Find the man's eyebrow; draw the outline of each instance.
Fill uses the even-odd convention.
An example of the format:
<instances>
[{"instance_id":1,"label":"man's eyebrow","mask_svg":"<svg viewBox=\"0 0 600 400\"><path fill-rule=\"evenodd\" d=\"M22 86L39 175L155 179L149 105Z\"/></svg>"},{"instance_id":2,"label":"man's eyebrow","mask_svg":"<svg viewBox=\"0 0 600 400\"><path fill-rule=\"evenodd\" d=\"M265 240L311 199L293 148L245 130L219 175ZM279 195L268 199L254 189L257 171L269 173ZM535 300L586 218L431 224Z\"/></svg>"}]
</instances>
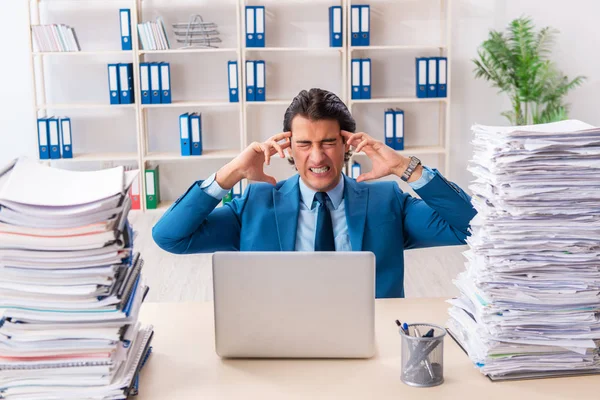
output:
<instances>
[{"instance_id":1,"label":"man's eyebrow","mask_svg":"<svg viewBox=\"0 0 600 400\"><path fill-rule=\"evenodd\" d=\"M320 141L318 142L323 143L337 142L337 138L328 138ZM309 144L313 142L309 140L297 140L294 142L302 144Z\"/></svg>"}]
</instances>

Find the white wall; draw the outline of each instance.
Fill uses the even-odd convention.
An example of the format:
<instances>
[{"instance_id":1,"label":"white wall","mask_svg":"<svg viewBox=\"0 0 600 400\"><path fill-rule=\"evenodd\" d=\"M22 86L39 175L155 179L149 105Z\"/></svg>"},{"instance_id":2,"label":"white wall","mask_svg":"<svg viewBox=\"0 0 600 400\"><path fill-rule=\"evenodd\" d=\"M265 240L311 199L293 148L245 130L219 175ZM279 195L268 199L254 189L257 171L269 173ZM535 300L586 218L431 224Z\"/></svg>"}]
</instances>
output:
<instances>
[{"instance_id":1,"label":"white wall","mask_svg":"<svg viewBox=\"0 0 600 400\"><path fill-rule=\"evenodd\" d=\"M508 124L499 114L511 106L505 96L499 94L487 83L481 80L474 80L472 58L476 56L477 47L487 36L489 29L503 30L512 19L522 15L529 15L533 17L538 27L550 25L561 30L552 56L562 70L570 77L577 75L586 75L588 79L584 86L573 92L568 99L572 105L571 117L583 120L594 125L600 125L600 116L597 110L600 99L600 55L597 51L600 46L600 37L595 31L597 17L600 13L600 4L594 0L571 0L566 7L565 2L556 0L452 0L453 27L452 42L452 94L451 127L454 140L451 146L451 169L450 178L465 187L471 178L465 167L471 155L470 136L470 127L473 123L494 124ZM28 1L15 1L1 0L0 5L0 15L4 16L0 29L0 45L5 55L0 63L0 74L2 81L0 100L0 163L20 154L36 155L36 142L34 116L32 109L31 83L26 10ZM410 8L415 6L415 0L404 0ZM316 74L314 80L319 83L323 77ZM379 136L380 132L372 135Z\"/></svg>"}]
</instances>

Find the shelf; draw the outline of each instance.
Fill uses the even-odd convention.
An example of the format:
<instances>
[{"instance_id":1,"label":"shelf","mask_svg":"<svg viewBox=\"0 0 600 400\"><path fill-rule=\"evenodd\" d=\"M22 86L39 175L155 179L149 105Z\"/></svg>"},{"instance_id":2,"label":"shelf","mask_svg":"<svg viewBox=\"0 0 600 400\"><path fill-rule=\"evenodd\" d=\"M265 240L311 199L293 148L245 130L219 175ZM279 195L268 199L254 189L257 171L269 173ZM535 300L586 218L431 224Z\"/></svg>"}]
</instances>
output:
<instances>
[{"instance_id":1,"label":"shelf","mask_svg":"<svg viewBox=\"0 0 600 400\"><path fill-rule=\"evenodd\" d=\"M432 46L410 45L385 45L381 46L354 46L350 47L350 52L357 50L404 50L408 51L413 50L427 50L431 51L446 50L446 46Z\"/></svg>"},{"instance_id":2,"label":"shelf","mask_svg":"<svg viewBox=\"0 0 600 400\"><path fill-rule=\"evenodd\" d=\"M134 51L128 50L109 50L105 51L84 51L56 52L58 51L52 52L35 52L31 54L38 57L41 56L91 56L114 55L123 55L125 54L132 55Z\"/></svg>"},{"instance_id":3,"label":"shelf","mask_svg":"<svg viewBox=\"0 0 600 400\"><path fill-rule=\"evenodd\" d=\"M254 106L263 105L268 105L266 106L273 105L290 105L292 101L292 99L288 100L276 100L256 101L247 101L245 105L250 106L256 105Z\"/></svg>"},{"instance_id":4,"label":"shelf","mask_svg":"<svg viewBox=\"0 0 600 400\"><path fill-rule=\"evenodd\" d=\"M182 156L177 152L156 152L150 153L144 157L144 161L182 161L189 162L208 159L232 159L236 157L241 152L238 150L204 150L202 155L198 156Z\"/></svg>"},{"instance_id":5,"label":"shelf","mask_svg":"<svg viewBox=\"0 0 600 400\"><path fill-rule=\"evenodd\" d=\"M312 51L323 52L344 52L344 47L261 47L263 48L257 47L247 47L243 49L247 52L286 52L303 51L308 52Z\"/></svg>"},{"instance_id":6,"label":"shelf","mask_svg":"<svg viewBox=\"0 0 600 400\"><path fill-rule=\"evenodd\" d=\"M73 155L73 158L68 158L52 159L47 161L57 161L73 163L74 162L94 162L117 161L137 161L137 153L89 153L77 154L77 153Z\"/></svg>"},{"instance_id":7,"label":"shelf","mask_svg":"<svg viewBox=\"0 0 600 400\"><path fill-rule=\"evenodd\" d=\"M448 97L440 98L426 98L409 97L405 98L378 98L359 100L350 100L350 104L380 103L420 103L443 102L447 102Z\"/></svg>"},{"instance_id":8,"label":"shelf","mask_svg":"<svg viewBox=\"0 0 600 400\"><path fill-rule=\"evenodd\" d=\"M142 109L161 108L174 108L197 107L223 107L232 106L239 107L240 102L216 101L174 101L176 102L168 103L146 104L142 104L141 107Z\"/></svg>"},{"instance_id":9,"label":"shelf","mask_svg":"<svg viewBox=\"0 0 600 400\"><path fill-rule=\"evenodd\" d=\"M398 153L404 155L418 155L441 154L446 154L446 148L439 146L417 146L415 147L408 147L403 150L395 151ZM362 152L351 154L354 156L358 155L362 156L366 156L366 153Z\"/></svg>"},{"instance_id":10,"label":"shelf","mask_svg":"<svg viewBox=\"0 0 600 400\"><path fill-rule=\"evenodd\" d=\"M129 108L135 108L135 104L118 104L112 105L108 103L81 103L77 104L44 104L37 106L37 110L56 109L98 109L115 108L115 109L122 108L120 109Z\"/></svg>"},{"instance_id":11,"label":"shelf","mask_svg":"<svg viewBox=\"0 0 600 400\"><path fill-rule=\"evenodd\" d=\"M219 53L230 52L237 53L238 49L236 48L213 48L215 49L199 48L195 49L189 48L191 49L178 49L156 50L139 50L139 54L170 54L193 53Z\"/></svg>"}]
</instances>

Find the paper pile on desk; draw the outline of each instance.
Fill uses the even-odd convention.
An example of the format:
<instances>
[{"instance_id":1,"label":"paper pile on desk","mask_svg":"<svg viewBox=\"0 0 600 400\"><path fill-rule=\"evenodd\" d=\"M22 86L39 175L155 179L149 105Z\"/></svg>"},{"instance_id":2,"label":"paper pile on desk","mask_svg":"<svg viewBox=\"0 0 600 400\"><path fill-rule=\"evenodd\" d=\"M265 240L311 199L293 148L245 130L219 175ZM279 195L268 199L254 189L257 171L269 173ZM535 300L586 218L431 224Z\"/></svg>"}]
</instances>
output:
<instances>
[{"instance_id":1,"label":"paper pile on desk","mask_svg":"<svg viewBox=\"0 0 600 400\"><path fill-rule=\"evenodd\" d=\"M474 156L469 169L477 178L470 187L474 194L472 202L478 213L471 223L472 235L468 238L469 250L465 252L467 270L459 275L455 282L462 294L460 298L451 300L449 327L483 373L493 378L506 379L517 376L543 376L563 374L600 372L600 130L579 121L570 120L555 123L522 127L502 127L474 126Z\"/></svg>"},{"instance_id":2,"label":"paper pile on desk","mask_svg":"<svg viewBox=\"0 0 600 400\"><path fill-rule=\"evenodd\" d=\"M131 206L127 191L138 171L124 172L123 167L91 172L63 171L23 159L0 170L0 399L123 399L137 390L138 373L149 353L153 331L151 326L142 327L138 320L139 310L148 289L141 277L143 262L139 254L133 252L133 232L126 218Z\"/></svg>"}]
</instances>

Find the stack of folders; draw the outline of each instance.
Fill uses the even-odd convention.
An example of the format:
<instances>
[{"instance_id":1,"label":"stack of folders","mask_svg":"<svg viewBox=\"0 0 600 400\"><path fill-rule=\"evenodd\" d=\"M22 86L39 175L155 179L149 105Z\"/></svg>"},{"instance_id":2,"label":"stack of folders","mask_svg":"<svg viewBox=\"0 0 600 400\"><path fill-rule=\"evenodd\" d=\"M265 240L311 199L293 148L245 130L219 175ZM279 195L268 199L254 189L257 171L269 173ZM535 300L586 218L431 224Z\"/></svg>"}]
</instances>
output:
<instances>
[{"instance_id":1,"label":"stack of folders","mask_svg":"<svg viewBox=\"0 0 600 400\"><path fill-rule=\"evenodd\" d=\"M428 58L416 58L416 79L417 83L416 88L416 93L418 98L424 98L447 97L447 57L430 57Z\"/></svg>"},{"instance_id":2,"label":"stack of folders","mask_svg":"<svg viewBox=\"0 0 600 400\"><path fill-rule=\"evenodd\" d=\"M265 47L265 6L245 6L246 15L245 17L246 35L246 47Z\"/></svg>"},{"instance_id":3,"label":"stack of folders","mask_svg":"<svg viewBox=\"0 0 600 400\"><path fill-rule=\"evenodd\" d=\"M355 179L359 177L361 173L361 166L358 162L354 161L351 168L351 178Z\"/></svg>"},{"instance_id":4,"label":"stack of folders","mask_svg":"<svg viewBox=\"0 0 600 400\"><path fill-rule=\"evenodd\" d=\"M146 197L146 209L157 209L160 203L161 199L160 193L159 170L159 165L149 165L145 171Z\"/></svg>"},{"instance_id":5,"label":"stack of folders","mask_svg":"<svg viewBox=\"0 0 600 400\"><path fill-rule=\"evenodd\" d=\"M32 32L34 40L35 51L42 52L76 52L81 50L74 28L64 25L50 24L52 25L36 25L32 26Z\"/></svg>"},{"instance_id":6,"label":"stack of folders","mask_svg":"<svg viewBox=\"0 0 600 400\"><path fill-rule=\"evenodd\" d=\"M229 202L233 201L233 199L242 197L243 189L242 181L240 181L232 187L232 189L223 197L222 202L223 205Z\"/></svg>"},{"instance_id":7,"label":"stack of folders","mask_svg":"<svg viewBox=\"0 0 600 400\"><path fill-rule=\"evenodd\" d=\"M172 101L170 85L171 83L170 64L166 62L153 62L149 63L140 63L140 78L141 100L141 104L148 104L171 103Z\"/></svg>"},{"instance_id":8,"label":"stack of folders","mask_svg":"<svg viewBox=\"0 0 600 400\"><path fill-rule=\"evenodd\" d=\"M576 120L569 120L549 124L513 127L474 126L474 156L469 169L477 178L470 187L474 194L472 202L478 213L471 223L472 235L467 239L470 249L465 252L467 270L459 275L455 282L461 292L461 297L451 300L449 328L480 370L494 380L600 373L600 191L597 186L600 173L600 129Z\"/></svg>"},{"instance_id":9,"label":"stack of folders","mask_svg":"<svg viewBox=\"0 0 600 400\"><path fill-rule=\"evenodd\" d=\"M52 116L47 118L38 118L37 122L38 130L38 137L39 159L45 159L73 158L72 140L71 133L71 119L67 117L56 117Z\"/></svg>"},{"instance_id":10,"label":"stack of folders","mask_svg":"<svg viewBox=\"0 0 600 400\"><path fill-rule=\"evenodd\" d=\"M388 146L396 150L404 150L404 111L399 109L393 109L389 108L384 113L384 120L385 142Z\"/></svg>"},{"instance_id":11,"label":"stack of folders","mask_svg":"<svg viewBox=\"0 0 600 400\"><path fill-rule=\"evenodd\" d=\"M202 155L203 151L202 140L202 113L185 113L179 116L179 125L181 156L195 156Z\"/></svg>"},{"instance_id":12,"label":"stack of folders","mask_svg":"<svg viewBox=\"0 0 600 400\"><path fill-rule=\"evenodd\" d=\"M266 65L264 60L246 60L246 101L266 101Z\"/></svg>"},{"instance_id":13,"label":"stack of folders","mask_svg":"<svg viewBox=\"0 0 600 400\"><path fill-rule=\"evenodd\" d=\"M157 17L156 22L150 21L144 23L138 24L138 30L140 42L143 50L167 50L171 48L166 31L166 28L164 22L161 17Z\"/></svg>"},{"instance_id":14,"label":"stack of folders","mask_svg":"<svg viewBox=\"0 0 600 400\"><path fill-rule=\"evenodd\" d=\"M133 252L133 232L127 220L130 204L127 191L138 171L125 172L123 167L89 172L60 170L22 159L0 170L0 371L0 399L123 399L137 391L138 373L149 352L153 331L152 326L142 326L138 319L139 310L148 290L141 276L143 261L139 254Z\"/></svg>"},{"instance_id":15,"label":"stack of folders","mask_svg":"<svg viewBox=\"0 0 600 400\"><path fill-rule=\"evenodd\" d=\"M370 46L370 5L351 5L351 46Z\"/></svg>"},{"instance_id":16,"label":"stack of folders","mask_svg":"<svg viewBox=\"0 0 600 400\"><path fill-rule=\"evenodd\" d=\"M371 58L365 59L352 59L351 63L352 99L371 99Z\"/></svg>"},{"instance_id":17,"label":"stack of folders","mask_svg":"<svg viewBox=\"0 0 600 400\"><path fill-rule=\"evenodd\" d=\"M133 63L120 63L118 64L108 64L108 80L109 86L110 104L118 105L119 104L132 104L135 102L133 78Z\"/></svg>"}]
</instances>

